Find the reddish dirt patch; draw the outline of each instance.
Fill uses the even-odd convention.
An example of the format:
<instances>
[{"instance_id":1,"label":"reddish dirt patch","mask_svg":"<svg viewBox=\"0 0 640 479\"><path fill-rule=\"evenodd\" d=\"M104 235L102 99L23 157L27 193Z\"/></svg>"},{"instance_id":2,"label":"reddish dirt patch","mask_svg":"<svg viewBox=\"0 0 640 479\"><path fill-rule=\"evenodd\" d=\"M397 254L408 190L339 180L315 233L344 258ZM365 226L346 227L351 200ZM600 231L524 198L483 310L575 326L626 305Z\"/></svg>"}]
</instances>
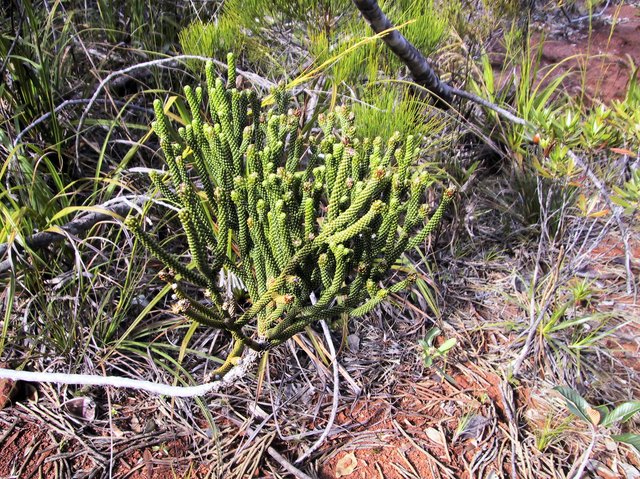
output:
<instances>
[{"instance_id":1,"label":"reddish dirt patch","mask_svg":"<svg viewBox=\"0 0 640 479\"><path fill-rule=\"evenodd\" d=\"M15 382L11 380L2 378L0 381L0 410L11 405L11 402L16 392L17 386ZM0 361L0 368L5 368L9 366L5 363Z\"/></svg>"},{"instance_id":2,"label":"reddish dirt patch","mask_svg":"<svg viewBox=\"0 0 640 479\"><path fill-rule=\"evenodd\" d=\"M575 70L564 82L565 91L571 96L584 95L588 101L596 98L606 101L624 99L633 64L640 65L640 7L624 4L621 8L609 7L602 16L594 19L591 34L586 23L580 29L569 32L565 31L554 35L545 41L542 51L542 64L546 66L560 64L557 74L571 70ZM584 79L580 74L584 70ZM539 41L540 35L535 39Z\"/></svg>"},{"instance_id":3,"label":"reddish dirt patch","mask_svg":"<svg viewBox=\"0 0 640 479\"><path fill-rule=\"evenodd\" d=\"M348 454L354 454L357 460L357 466L353 473L343 476L349 478L377 478L402 479L401 470L406 469L423 478L428 479L436 477L433 468L438 468L439 457L443 455L442 447L432 444L430 448L422 448L412 436L423 428L426 422L413 416L413 422L406 416L411 416L411 412L419 410L420 403L410 396L403 396L400 401L398 411L386 400L362 400L357 402L350 412L340 414L336 421L342 425L359 424L353 431L354 436L351 445L329 459L323 466L320 472L320 479L330 479L338 477L338 465ZM401 434L399 428L412 438L411 440ZM424 437L417 440L423 443Z\"/></svg>"},{"instance_id":4,"label":"reddish dirt patch","mask_svg":"<svg viewBox=\"0 0 640 479\"><path fill-rule=\"evenodd\" d=\"M15 389L15 384L13 381L6 379L0 379L0 410L10 404L14 389Z\"/></svg>"},{"instance_id":5,"label":"reddish dirt patch","mask_svg":"<svg viewBox=\"0 0 640 479\"><path fill-rule=\"evenodd\" d=\"M582 98L587 104L596 99L606 102L624 99L631 74L634 66L640 65L640 7L628 4L621 7L610 7L600 16L593 20L590 32L588 22L584 21L571 25L565 20L553 30L546 24L537 25L544 33L532 33L532 54L536 55L541 41L544 42L541 49L539 79L545 85L561 75L567 74L560 87L571 97ZM505 50L499 47L492 51L492 64L496 70L496 75L502 79L498 84L512 76L512 65L505 69Z\"/></svg>"},{"instance_id":6,"label":"reddish dirt patch","mask_svg":"<svg viewBox=\"0 0 640 479\"><path fill-rule=\"evenodd\" d=\"M419 382L405 382L398 385L390 398L358 401L350 411L339 413L336 423L346 426L358 425L350 430L350 438L337 454L330 457L323 465L320 472L320 479L331 479L337 477L336 469L340 461L349 454L354 454L357 460L357 467L350 475L342 476L350 479L371 478L402 479L408 477L417 477L425 479L448 476L463 479L469 477L468 466L487 441L501 440L502 432L496 427L500 420L502 405L498 388L499 378L486 372L479 374L478 368L469 364L457 364L457 372L451 373L454 384L434 378Z\"/></svg>"},{"instance_id":7,"label":"reddish dirt patch","mask_svg":"<svg viewBox=\"0 0 640 479\"><path fill-rule=\"evenodd\" d=\"M593 250L593 256L605 261L619 261L625 257L625 249L624 245L620 239L611 235L609 235L600 242ZM640 258L640 242L631 239L629 243L632 259L639 267L638 261Z\"/></svg>"},{"instance_id":8,"label":"reddish dirt patch","mask_svg":"<svg viewBox=\"0 0 640 479\"><path fill-rule=\"evenodd\" d=\"M615 286L626 283L627 271L626 265L627 255L624 244L620 238L610 234L602 240L592 251L590 256L591 261L581 273L584 277L593 279L598 282L604 291L615 291ZM600 309L610 306L614 309L634 310L639 315L640 311L636 298L625 293L613 293L604 295L598 299ZM636 237L631 237L628 242L629 248L629 266L635 281L640 276L640 242Z\"/></svg>"},{"instance_id":9,"label":"reddish dirt patch","mask_svg":"<svg viewBox=\"0 0 640 479\"><path fill-rule=\"evenodd\" d=\"M630 323L617 330L615 336L604 339L604 345L616 359L622 362L625 366L634 371L640 370L640 337L640 326Z\"/></svg>"},{"instance_id":10,"label":"reddish dirt patch","mask_svg":"<svg viewBox=\"0 0 640 479\"><path fill-rule=\"evenodd\" d=\"M16 477L20 478L41 477L55 477L55 468L53 464L45 462L45 459L56 452L52 439L45 430L32 423L20 423L10 427L4 432L8 434L2 443L0 451L0 477ZM5 435L0 433L0 437Z\"/></svg>"},{"instance_id":11,"label":"reddish dirt patch","mask_svg":"<svg viewBox=\"0 0 640 479\"><path fill-rule=\"evenodd\" d=\"M640 316L640 305L635 297L624 292L605 295L599 298L598 310L603 311L612 311L625 312L625 324L617 330L615 335L605 338L604 344L614 357L620 361L627 367L634 371L640 371L640 323L638 323ZM613 281L620 283L626 273L624 265L626 255L624 245L618 237L608 236L592 251L593 262L589 267L588 272L596 279L601 279L601 282L606 283ZM631 270L637 280L640 274L640 242L632 237L629 242Z\"/></svg>"}]
</instances>

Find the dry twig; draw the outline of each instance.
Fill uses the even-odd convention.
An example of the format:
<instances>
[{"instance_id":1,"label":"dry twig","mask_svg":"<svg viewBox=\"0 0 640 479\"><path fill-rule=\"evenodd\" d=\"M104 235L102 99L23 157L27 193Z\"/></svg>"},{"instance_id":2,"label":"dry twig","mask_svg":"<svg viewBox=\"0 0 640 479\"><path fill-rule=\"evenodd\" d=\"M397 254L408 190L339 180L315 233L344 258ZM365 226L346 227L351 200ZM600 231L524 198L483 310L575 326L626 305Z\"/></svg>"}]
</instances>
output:
<instances>
[{"instance_id":1,"label":"dry twig","mask_svg":"<svg viewBox=\"0 0 640 479\"><path fill-rule=\"evenodd\" d=\"M222 379L197 386L182 387L156 383L149 381L113 376L103 376L80 374L55 373L22 371L0 368L0 378L10 379L16 381L41 382L49 382L61 384L67 384L101 386L109 386L146 391L155 394L173 397L193 397L202 396L211 392L216 392L235 383L241 378L245 377L249 369L253 366L259 355L256 351L251 351L242 358L239 364L233 367Z\"/></svg>"},{"instance_id":2,"label":"dry twig","mask_svg":"<svg viewBox=\"0 0 640 479\"><path fill-rule=\"evenodd\" d=\"M172 57L148 61L127 67L123 69L112 72L103 79L99 84L80 117L77 130L75 143L76 161L79 157L81 132L89 112L96 101L98 96L109 82L118 77L140 69L146 69L153 66L168 66L177 65L179 61L188 60L210 61L223 68L227 68L226 64L215 59L196 55L178 55ZM266 88L271 88L275 86L272 82L259 76L255 73L237 70L237 72L252 82Z\"/></svg>"},{"instance_id":3,"label":"dry twig","mask_svg":"<svg viewBox=\"0 0 640 479\"><path fill-rule=\"evenodd\" d=\"M81 216L60 227L63 232L58 232L49 230L40 232L30 236L25 239L25 244L32 249L42 249L54 243L62 241L67 238L66 234L76 236L85 232L99 222L123 216L133 209L137 208L150 198L146 195L122 196L115 199L93 207L92 210L102 210L105 212L92 211ZM10 258L0 262L0 274L12 269L13 262ZM0 244L0 257L6 253L10 246L8 243Z\"/></svg>"}]
</instances>

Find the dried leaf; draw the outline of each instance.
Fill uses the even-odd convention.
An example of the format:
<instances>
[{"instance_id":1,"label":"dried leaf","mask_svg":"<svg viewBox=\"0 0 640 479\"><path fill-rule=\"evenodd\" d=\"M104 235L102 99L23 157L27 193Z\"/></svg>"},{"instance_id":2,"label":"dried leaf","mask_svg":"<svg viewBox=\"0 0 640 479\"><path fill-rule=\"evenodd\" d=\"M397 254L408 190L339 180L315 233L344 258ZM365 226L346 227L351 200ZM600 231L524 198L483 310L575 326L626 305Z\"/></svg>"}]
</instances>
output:
<instances>
[{"instance_id":1,"label":"dried leaf","mask_svg":"<svg viewBox=\"0 0 640 479\"><path fill-rule=\"evenodd\" d=\"M473 415L465 422L464 422L457 432L457 439L462 440L470 439L474 439L479 440L486 428L491 422L489 419L481 415Z\"/></svg>"},{"instance_id":2,"label":"dried leaf","mask_svg":"<svg viewBox=\"0 0 640 479\"><path fill-rule=\"evenodd\" d=\"M355 334L351 334L347 336L347 343L350 351L354 353L357 353L360 349L360 337Z\"/></svg>"},{"instance_id":3,"label":"dried leaf","mask_svg":"<svg viewBox=\"0 0 640 479\"><path fill-rule=\"evenodd\" d=\"M15 394L17 388L15 382L9 379L0 379L0 410L9 405L10 407L13 398Z\"/></svg>"},{"instance_id":4,"label":"dried leaf","mask_svg":"<svg viewBox=\"0 0 640 479\"><path fill-rule=\"evenodd\" d=\"M632 465L625 463L619 463L619 466L623 471L627 479L640 479L640 472L637 468Z\"/></svg>"},{"instance_id":5,"label":"dried leaf","mask_svg":"<svg viewBox=\"0 0 640 479\"><path fill-rule=\"evenodd\" d=\"M137 433L142 433L143 431L143 425L140 419L137 415L133 415L131 418L130 422L130 426L131 430Z\"/></svg>"},{"instance_id":6,"label":"dried leaf","mask_svg":"<svg viewBox=\"0 0 640 479\"><path fill-rule=\"evenodd\" d=\"M37 404L39 401L39 394L37 388L31 383L24 383L25 392L25 396L28 401L32 403Z\"/></svg>"},{"instance_id":7,"label":"dried leaf","mask_svg":"<svg viewBox=\"0 0 640 479\"><path fill-rule=\"evenodd\" d=\"M441 431L438 430L434 428L431 427L424 430L428 438L435 443L439 445L444 446L446 445L446 441L444 436Z\"/></svg>"},{"instance_id":8,"label":"dried leaf","mask_svg":"<svg viewBox=\"0 0 640 479\"><path fill-rule=\"evenodd\" d=\"M610 214L610 210L608 209L605 209L591 213L588 214L588 217L593 218L598 218L603 217Z\"/></svg>"},{"instance_id":9,"label":"dried leaf","mask_svg":"<svg viewBox=\"0 0 640 479\"><path fill-rule=\"evenodd\" d=\"M589 463L589 469L594 472L597 477L603 479L617 479L621 476L615 472L601 462L596 460L590 460Z\"/></svg>"},{"instance_id":10,"label":"dried leaf","mask_svg":"<svg viewBox=\"0 0 640 479\"><path fill-rule=\"evenodd\" d=\"M143 430L145 434L152 432L157 429L157 425L154 419L152 418L148 418L145 422Z\"/></svg>"},{"instance_id":11,"label":"dried leaf","mask_svg":"<svg viewBox=\"0 0 640 479\"><path fill-rule=\"evenodd\" d=\"M62 406L69 414L79 419L91 422L95 419L96 411L96 404L90 397L78 397L65 402Z\"/></svg>"},{"instance_id":12,"label":"dried leaf","mask_svg":"<svg viewBox=\"0 0 640 479\"><path fill-rule=\"evenodd\" d=\"M587 415L593 425L597 425L600 423L601 417L601 413L597 410L593 408L587 406L586 411Z\"/></svg>"},{"instance_id":13,"label":"dried leaf","mask_svg":"<svg viewBox=\"0 0 640 479\"><path fill-rule=\"evenodd\" d=\"M153 475L153 466L152 462L153 458L151 451L149 449L145 449L143 455L143 459L145 467L147 477L151 478Z\"/></svg>"},{"instance_id":14,"label":"dried leaf","mask_svg":"<svg viewBox=\"0 0 640 479\"><path fill-rule=\"evenodd\" d=\"M634 157L635 157L636 154L634 152L627 149L621 148L610 148L610 151L618 154L623 155Z\"/></svg>"},{"instance_id":15,"label":"dried leaf","mask_svg":"<svg viewBox=\"0 0 640 479\"><path fill-rule=\"evenodd\" d=\"M345 455L337 462L335 471L336 473L336 477L338 478L350 475L354 472L357 466L357 459L353 452Z\"/></svg>"},{"instance_id":16,"label":"dried leaf","mask_svg":"<svg viewBox=\"0 0 640 479\"><path fill-rule=\"evenodd\" d=\"M616 442L612 439L609 437L605 437L603 440L604 445L607 451L612 452L617 450L618 446Z\"/></svg>"}]
</instances>

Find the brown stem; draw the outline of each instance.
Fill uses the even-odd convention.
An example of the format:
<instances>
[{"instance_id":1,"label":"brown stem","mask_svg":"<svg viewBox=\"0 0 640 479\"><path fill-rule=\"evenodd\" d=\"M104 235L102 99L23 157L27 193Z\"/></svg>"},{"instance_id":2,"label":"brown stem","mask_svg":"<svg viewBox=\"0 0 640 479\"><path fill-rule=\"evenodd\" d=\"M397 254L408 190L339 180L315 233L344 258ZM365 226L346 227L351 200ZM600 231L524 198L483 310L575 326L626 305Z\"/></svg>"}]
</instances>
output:
<instances>
[{"instance_id":1,"label":"brown stem","mask_svg":"<svg viewBox=\"0 0 640 479\"><path fill-rule=\"evenodd\" d=\"M378 34L385 31L390 31L381 38L395 55L399 57L408 68L415 82L429 91L436 100L436 106L446 110L452 102L453 96L451 87L446 83L441 81L422 53L415 47L398 31L380 8L376 0L353 0L353 2L374 31Z\"/></svg>"},{"instance_id":2,"label":"brown stem","mask_svg":"<svg viewBox=\"0 0 640 479\"><path fill-rule=\"evenodd\" d=\"M458 97L463 98L492 110L513 123L521 125L527 125L525 120L494 104L478 96L463 90L457 89L442 81L435 72L424 55L414 46L398 31L380 8L376 0L352 0L365 19L376 33L390 32L381 37L390 49L408 68L416 84L424 88L435 98L436 106L442 109L448 109L451 105L453 98Z\"/></svg>"}]
</instances>

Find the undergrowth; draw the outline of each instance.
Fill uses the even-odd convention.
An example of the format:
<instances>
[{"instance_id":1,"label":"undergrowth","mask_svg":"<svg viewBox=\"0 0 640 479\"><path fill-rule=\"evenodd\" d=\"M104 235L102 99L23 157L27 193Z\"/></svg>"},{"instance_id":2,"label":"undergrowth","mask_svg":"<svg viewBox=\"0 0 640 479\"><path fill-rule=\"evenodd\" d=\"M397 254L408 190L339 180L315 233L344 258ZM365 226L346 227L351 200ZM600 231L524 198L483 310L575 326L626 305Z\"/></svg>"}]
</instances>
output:
<instances>
[{"instance_id":1,"label":"undergrowth","mask_svg":"<svg viewBox=\"0 0 640 479\"><path fill-rule=\"evenodd\" d=\"M172 288L158 279L164 265L152 258L122 226L123 217L114 213L80 234L65 233L64 241L34 248L26 239L36 231L57 230L68 221L126 200L141 217L151 218L158 242L168 248L183 236L179 219L171 208L159 208L162 185L149 183L147 172L163 169L159 143L152 132L153 99L161 98L171 121L183 126L193 118L188 99L179 85L204 81L204 63L193 59L137 69L111 79L94 102L88 102L100 81L123 67L184 53L215 57L235 51L241 69L261 75L263 82L291 86L301 135L318 134L317 118L341 103L349 105L361 136L417 133L426 153L417 166L444 184L457 184L461 195L428 248L418 244L390 266L390 282L416 273L417 279L406 294L389 293L392 306L381 306L359 321L333 323L344 387L342 403L363 399L362 390L381 401L398 393L398 383L435 391L443 397L468 391L460 377L500 379L504 396L498 402L489 385L485 396L472 398L459 410L437 397L437 410L455 411L438 425L447 439L465 436L480 416L503 418L488 449L501 464L517 464L519 477L564 477L580 469L586 458L605 462L605 448L619 463L630 464L633 450L610 441L615 436L633 440L637 422L610 424L576 423L550 392L555 385L569 387L589 405L613 407L637 399L637 365L628 350L638 326L636 257L640 198L640 90L634 65L625 99L608 102L565 94L563 83L570 75L587 76L579 68L559 74L566 63L587 64L587 55L568 59L560 66L542 67L541 50L530 46L529 18L516 2L434 2L384 2L380 4L401 31L439 66L442 76L525 118L527 126L512 124L490 110L466 104L448 112L437 111L411 84L401 63L389 53L347 1L299 2L118 2L102 0L87 8L83 2L12 2L0 21L0 112L0 276L4 289L0 295L0 360L15 368L123 375L179 384L200 383L220 362L224 342L218 331L202 328L170 312ZM207 456L225 478L244 474L223 449L239 447L236 424L256 415L263 422L247 443L264 455L274 436L293 455L304 441L321 434L325 380L332 367L322 336L309 327L278 351L274 350L231 393L206 403L153 401L150 407L162 412L167 428L187 423L207 445L211 436L218 449ZM589 10L579 11L580 5L544 5L544 14L575 19L587 15L586 34L593 30L599 7L589 2ZM47 397L34 406L62 411L60 404L88 390L42 387ZM99 421L110 422L108 410L127 411L127 392L92 393L106 403ZM506 75L498 74L485 47L496 39L504 45ZM316 412L301 416L293 407L316 400ZM510 402L507 389L515 391L513 422L502 405ZM244 471L252 464L276 464L262 456L244 462ZM246 88L251 80L240 75L236 86ZM431 193L424 201L435 207L439 198ZM266 108L276 97L263 90ZM517 424L507 439L499 432ZM312 468L319 468L325 456L317 456ZM86 116L83 130L77 131L81 114Z\"/></svg>"}]
</instances>

